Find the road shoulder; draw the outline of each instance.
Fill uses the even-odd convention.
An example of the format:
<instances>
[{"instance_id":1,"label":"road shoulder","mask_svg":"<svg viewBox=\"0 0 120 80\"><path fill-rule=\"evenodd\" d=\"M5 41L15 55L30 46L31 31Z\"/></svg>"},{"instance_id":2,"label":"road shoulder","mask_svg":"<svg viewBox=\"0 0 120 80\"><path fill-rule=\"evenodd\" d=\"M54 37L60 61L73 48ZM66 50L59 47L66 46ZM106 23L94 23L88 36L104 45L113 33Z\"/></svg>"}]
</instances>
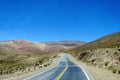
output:
<instances>
[{"instance_id":1,"label":"road shoulder","mask_svg":"<svg viewBox=\"0 0 120 80\"><path fill-rule=\"evenodd\" d=\"M92 80L120 80L120 76L117 75L112 73L112 72L109 71L105 69L101 68L93 67L94 66L89 66L84 63L79 61L76 59L71 55L70 56L71 60L73 61L82 67L86 72L90 78Z\"/></svg>"},{"instance_id":2,"label":"road shoulder","mask_svg":"<svg viewBox=\"0 0 120 80\"><path fill-rule=\"evenodd\" d=\"M50 66L39 69L36 69L36 70L25 73L19 74L15 74L5 75L8 77L1 80L22 80L26 78L34 75L49 69L56 65L57 65L58 62L60 57L62 54L59 54L59 57L54 58L52 64Z\"/></svg>"}]
</instances>

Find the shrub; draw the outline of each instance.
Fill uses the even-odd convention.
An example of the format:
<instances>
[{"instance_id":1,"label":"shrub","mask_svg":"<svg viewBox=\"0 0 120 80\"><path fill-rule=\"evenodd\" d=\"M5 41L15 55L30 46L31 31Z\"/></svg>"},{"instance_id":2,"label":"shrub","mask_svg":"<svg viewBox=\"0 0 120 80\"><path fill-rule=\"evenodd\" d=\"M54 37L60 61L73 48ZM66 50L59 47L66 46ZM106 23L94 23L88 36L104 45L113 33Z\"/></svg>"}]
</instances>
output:
<instances>
[{"instance_id":1,"label":"shrub","mask_svg":"<svg viewBox=\"0 0 120 80\"><path fill-rule=\"evenodd\" d=\"M109 65L108 64L108 62L105 62L105 66Z\"/></svg>"},{"instance_id":2,"label":"shrub","mask_svg":"<svg viewBox=\"0 0 120 80\"><path fill-rule=\"evenodd\" d=\"M120 49L117 50L120 51Z\"/></svg>"},{"instance_id":3,"label":"shrub","mask_svg":"<svg viewBox=\"0 0 120 80\"><path fill-rule=\"evenodd\" d=\"M120 70L119 69L118 74L120 74Z\"/></svg>"},{"instance_id":4,"label":"shrub","mask_svg":"<svg viewBox=\"0 0 120 80\"><path fill-rule=\"evenodd\" d=\"M112 72L115 73L117 72L117 69L112 69Z\"/></svg>"},{"instance_id":5,"label":"shrub","mask_svg":"<svg viewBox=\"0 0 120 80\"><path fill-rule=\"evenodd\" d=\"M106 51L107 54L109 51Z\"/></svg>"}]
</instances>

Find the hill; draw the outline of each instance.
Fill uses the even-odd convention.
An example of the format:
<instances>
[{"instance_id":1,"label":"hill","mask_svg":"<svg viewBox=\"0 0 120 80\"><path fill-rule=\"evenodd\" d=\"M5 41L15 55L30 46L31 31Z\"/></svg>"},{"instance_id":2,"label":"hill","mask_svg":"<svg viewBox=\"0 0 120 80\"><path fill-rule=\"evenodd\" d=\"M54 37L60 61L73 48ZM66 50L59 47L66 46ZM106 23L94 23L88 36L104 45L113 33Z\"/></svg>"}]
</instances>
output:
<instances>
[{"instance_id":1,"label":"hill","mask_svg":"<svg viewBox=\"0 0 120 80\"><path fill-rule=\"evenodd\" d=\"M120 47L120 32L116 32L118 33L115 33L108 35L96 40L81 46L76 47L69 50L70 52L79 53L79 52L89 50L101 48L115 47Z\"/></svg>"},{"instance_id":2,"label":"hill","mask_svg":"<svg viewBox=\"0 0 120 80\"><path fill-rule=\"evenodd\" d=\"M120 32L116 32L118 33L114 33L103 37L99 39L94 41L81 46L76 47L71 49L66 50L77 58L77 59L82 61L88 64L89 65L95 66L100 68L104 68L112 71L113 73L120 74Z\"/></svg>"},{"instance_id":3,"label":"hill","mask_svg":"<svg viewBox=\"0 0 120 80\"><path fill-rule=\"evenodd\" d=\"M33 53L40 53L51 52L58 51L64 49L65 49L76 46L80 45L85 44L84 42L76 41L67 41L53 42L48 42L44 43L40 42L33 42L25 40L9 40L11 41L6 41L0 42L0 48L4 47L5 50L5 48L10 50L11 48L12 52L14 49L15 53L17 50L17 53L25 54L28 53L28 54Z\"/></svg>"},{"instance_id":4,"label":"hill","mask_svg":"<svg viewBox=\"0 0 120 80\"><path fill-rule=\"evenodd\" d=\"M49 62L47 65L50 65L53 58L56 57L58 51L60 50L69 48L75 46L81 45L84 43L80 42L76 41L78 42L73 41L71 42L69 41L65 42L61 41L63 42L54 42L56 43L52 42L47 43L37 42L33 42L25 40L10 40L8 41L4 41L0 42L0 72L1 76L3 74L9 74L17 72L25 72L27 68L27 71L30 71L30 68L33 67L34 67L34 70L37 66L38 67L42 65L44 66L44 63Z\"/></svg>"}]
</instances>

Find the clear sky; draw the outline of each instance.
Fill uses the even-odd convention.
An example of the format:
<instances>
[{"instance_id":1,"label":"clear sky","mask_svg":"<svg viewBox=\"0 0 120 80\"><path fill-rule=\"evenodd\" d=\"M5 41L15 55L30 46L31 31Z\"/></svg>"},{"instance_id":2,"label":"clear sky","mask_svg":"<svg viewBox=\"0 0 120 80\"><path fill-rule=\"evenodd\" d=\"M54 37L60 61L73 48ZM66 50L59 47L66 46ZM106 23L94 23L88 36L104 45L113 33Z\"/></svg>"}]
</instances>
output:
<instances>
[{"instance_id":1,"label":"clear sky","mask_svg":"<svg viewBox=\"0 0 120 80\"><path fill-rule=\"evenodd\" d=\"M9 40L13 40L22 39L34 41L52 41L71 40L80 40L88 42L96 39L108 34L120 31L120 0L0 0L0 41Z\"/></svg>"}]
</instances>

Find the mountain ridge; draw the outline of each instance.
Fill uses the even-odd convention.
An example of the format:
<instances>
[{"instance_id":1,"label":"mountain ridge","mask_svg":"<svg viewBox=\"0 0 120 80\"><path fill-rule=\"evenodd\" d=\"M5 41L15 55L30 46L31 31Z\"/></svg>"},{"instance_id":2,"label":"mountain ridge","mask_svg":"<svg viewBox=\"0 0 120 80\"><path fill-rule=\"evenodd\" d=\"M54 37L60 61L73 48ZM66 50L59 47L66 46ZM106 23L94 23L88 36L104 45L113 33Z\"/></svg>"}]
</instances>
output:
<instances>
[{"instance_id":1,"label":"mountain ridge","mask_svg":"<svg viewBox=\"0 0 120 80\"><path fill-rule=\"evenodd\" d=\"M58 51L64 49L70 48L76 46L86 44L80 41L78 42L79 41L75 42L76 41L69 42L71 41L63 42L64 41L56 42L43 42L45 43L41 42L34 42L26 40L6 40L8 41L4 41L0 42L0 47L9 48L9 49L18 51L19 54L19 52L24 54L25 53L40 53L51 52Z\"/></svg>"},{"instance_id":2,"label":"mountain ridge","mask_svg":"<svg viewBox=\"0 0 120 80\"><path fill-rule=\"evenodd\" d=\"M91 50L91 49L97 49L97 48L105 48L105 47L107 48L107 47L112 47L113 45L118 43L118 45L119 45L120 42L120 32L116 32L117 33L109 34L109 35L104 36L94 41L90 42L81 46L78 46L69 50L72 52L72 51L79 51L75 53L77 53L82 51ZM116 45L116 47L118 46ZM114 46L115 47L115 46ZM118 47L119 47L119 46Z\"/></svg>"}]
</instances>

